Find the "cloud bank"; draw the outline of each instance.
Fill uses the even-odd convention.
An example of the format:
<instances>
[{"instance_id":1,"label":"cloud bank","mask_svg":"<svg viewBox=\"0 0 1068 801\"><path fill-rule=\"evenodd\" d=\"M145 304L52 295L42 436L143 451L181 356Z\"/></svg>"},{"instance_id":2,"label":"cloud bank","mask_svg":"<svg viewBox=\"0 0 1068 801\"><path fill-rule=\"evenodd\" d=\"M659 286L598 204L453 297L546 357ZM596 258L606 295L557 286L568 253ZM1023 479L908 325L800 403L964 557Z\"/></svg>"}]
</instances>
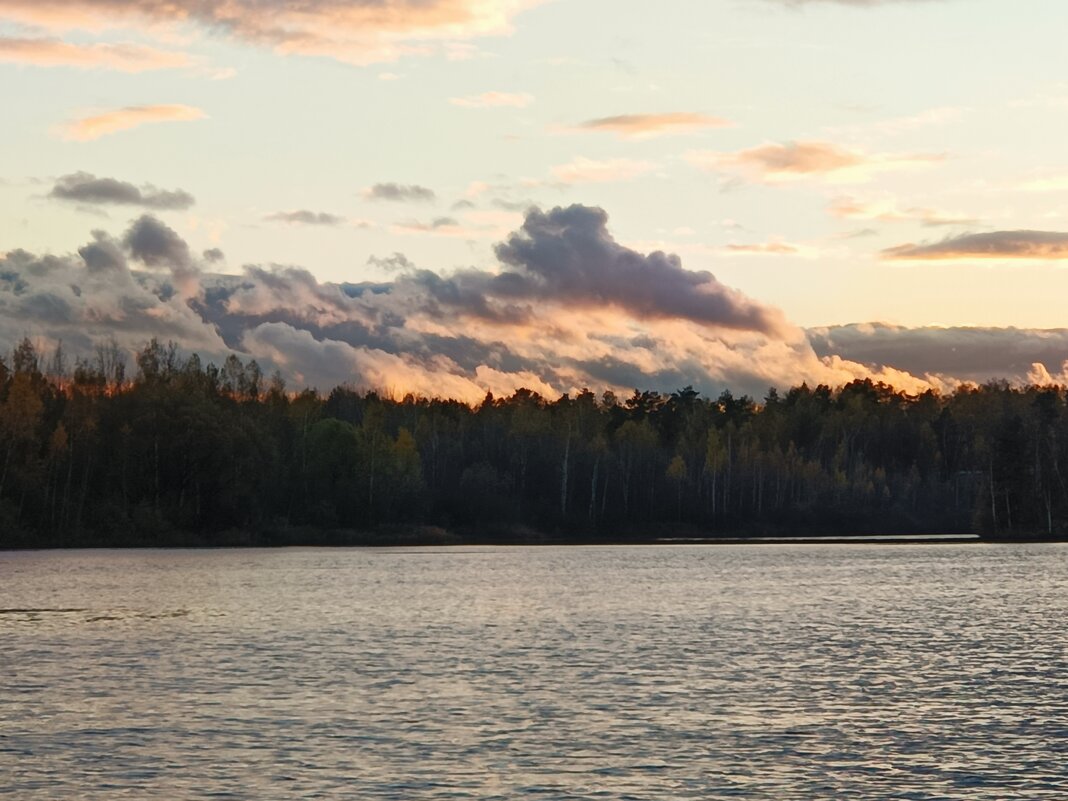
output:
<instances>
[{"instance_id":1,"label":"cloud bank","mask_svg":"<svg viewBox=\"0 0 1068 801\"><path fill-rule=\"evenodd\" d=\"M1031 329L976 327L940 327L930 326L910 328L880 323L867 323L808 329L807 335L816 353L823 358L837 357L867 365L892 364L904 371L917 375L934 374L953 377L958 380L979 383L998 378L1024 383L1034 380L1036 364L1056 369L1068 360L1068 329Z\"/></svg>"},{"instance_id":2,"label":"cloud bank","mask_svg":"<svg viewBox=\"0 0 1068 801\"><path fill-rule=\"evenodd\" d=\"M198 257L175 230L146 213L118 237L98 230L77 253L61 256L12 251L0 258L0 341L7 347L27 333L47 346L62 340L68 352L91 354L96 344L113 338L132 352L154 335L217 362L233 351L280 370L292 385L332 386L339 383L478 401L488 390L503 395L525 386L549 395L587 387L628 392L635 387L669 390L690 384L712 394L725 388L754 394L800 382L839 384L868 375L910 389L950 385L944 380L817 353L805 332L789 323L781 312L721 283L711 272L687 269L677 256L659 252L643 253L618 243L609 229L607 214L599 208L578 205L528 212L521 226L498 243L496 267L440 273L418 267L399 253L375 262L391 272L389 281L324 283L302 268L271 265L247 265L240 275L218 275L209 268L223 254L210 251Z\"/></svg>"}]
</instances>

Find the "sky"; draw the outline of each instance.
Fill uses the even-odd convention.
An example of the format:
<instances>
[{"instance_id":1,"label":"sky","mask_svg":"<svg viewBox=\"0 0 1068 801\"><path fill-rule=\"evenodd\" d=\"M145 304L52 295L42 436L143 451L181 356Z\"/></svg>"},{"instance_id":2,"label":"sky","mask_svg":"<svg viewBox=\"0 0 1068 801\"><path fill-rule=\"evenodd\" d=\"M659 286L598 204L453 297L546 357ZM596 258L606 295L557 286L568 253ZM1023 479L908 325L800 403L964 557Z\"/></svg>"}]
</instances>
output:
<instances>
[{"instance_id":1,"label":"sky","mask_svg":"<svg viewBox=\"0 0 1068 801\"><path fill-rule=\"evenodd\" d=\"M655 4L576 0L0 0L0 350L23 336L87 357L112 338L131 352L153 335L217 361L232 351L281 372L293 386L338 384L475 399L525 386L551 396L580 388L739 391L872 377L914 392L1000 378L1037 383L1066 380L1068 269L1068 54L1061 45L1068 5L1052 0L718 0L663 0Z\"/></svg>"}]
</instances>

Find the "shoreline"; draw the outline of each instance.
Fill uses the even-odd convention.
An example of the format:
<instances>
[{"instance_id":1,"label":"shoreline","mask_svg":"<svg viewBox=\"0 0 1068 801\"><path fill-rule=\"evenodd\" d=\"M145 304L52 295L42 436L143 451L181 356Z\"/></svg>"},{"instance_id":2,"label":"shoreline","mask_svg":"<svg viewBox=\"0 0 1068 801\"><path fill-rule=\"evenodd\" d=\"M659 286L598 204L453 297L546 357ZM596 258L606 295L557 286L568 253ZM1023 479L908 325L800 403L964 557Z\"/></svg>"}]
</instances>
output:
<instances>
[{"instance_id":1,"label":"shoreline","mask_svg":"<svg viewBox=\"0 0 1068 801\"><path fill-rule=\"evenodd\" d=\"M0 553L26 551L118 550L216 550L311 548L324 549L360 548L365 549L410 549L431 547L450 548L490 547L498 548L521 547L720 546L748 545L759 546L791 545L804 546L849 545L957 545L1054 544L1068 542L1066 538L1029 536L992 538L973 534L872 535L867 534L854 536L839 535L789 536L662 537L601 539L544 537L525 539L511 539L452 536L439 538L390 540L372 537L330 537L283 541L248 537L243 543L228 539L213 542L198 538L157 543L141 542L52 543L0 544Z\"/></svg>"}]
</instances>

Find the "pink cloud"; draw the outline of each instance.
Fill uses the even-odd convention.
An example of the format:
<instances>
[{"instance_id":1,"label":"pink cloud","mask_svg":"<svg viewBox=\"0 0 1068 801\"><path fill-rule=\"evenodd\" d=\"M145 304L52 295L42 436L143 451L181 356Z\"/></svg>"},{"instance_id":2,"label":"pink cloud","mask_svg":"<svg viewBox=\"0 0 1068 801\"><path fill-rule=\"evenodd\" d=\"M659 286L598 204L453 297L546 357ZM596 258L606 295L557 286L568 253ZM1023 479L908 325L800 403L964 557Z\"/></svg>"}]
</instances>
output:
<instances>
[{"instance_id":1,"label":"pink cloud","mask_svg":"<svg viewBox=\"0 0 1068 801\"><path fill-rule=\"evenodd\" d=\"M201 109L181 104L124 107L73 119L58 127L58 131L62 138L74 141L89 141L108 135L152 123L199 120L207 116Z\"/></svg>"}]
</instances>

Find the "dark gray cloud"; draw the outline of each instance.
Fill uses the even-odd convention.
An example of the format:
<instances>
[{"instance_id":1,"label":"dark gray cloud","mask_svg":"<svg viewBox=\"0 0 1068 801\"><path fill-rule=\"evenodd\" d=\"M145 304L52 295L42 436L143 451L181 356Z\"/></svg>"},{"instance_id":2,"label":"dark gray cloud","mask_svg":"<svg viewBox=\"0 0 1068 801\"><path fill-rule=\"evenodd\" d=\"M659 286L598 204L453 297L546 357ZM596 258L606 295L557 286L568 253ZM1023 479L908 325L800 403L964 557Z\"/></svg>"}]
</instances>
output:
<instances>
[{"instance_id":1,"label":"dark gray cloud","mask_svg":"<svg viewBox=\"0 0 1068 801\"><path fill-rule=\"evenodd\" d=\"M195 202L194 196L183 190L161 190L149 184L139 187L131 183L107 177L98 177L86 172L78 172L59 177L48 196L56 199L90 205L131 205L158 210L182 210L190 208Z\"/></svg>"},{"instance_id":2,"label":"dark gray cloud","mask_svg":"<svg viewBox=\"0 0 1068 801\"><path fill-rule=\"evenodd\" d=\"M161 267L169 269L172 282L171 290L176 292L189 299L199 291L200 266L194 259L186 242L170 227L150 215L143 215L132 224L123 241L131 256L149 267Z\"/></svg>"},{"instance_id":3,"label":"dark gray cloud","mask_svg":"<svg viewBox=\"0 0 1068 801\"><path fill-rule=\"evenodd\" d=\"M1027 230L1018 230L968 234L949 238L933 243L905 244L883 250L881 256L889 260L963 260L986 259L1040 259L1055 260L1068 259L1068 233Z\"/></svg>"},{"instance_id":4,"label":"dark gray cloud","mask_svg":"<svg viewBox=\"0 0 1068 801\"><path fill-rule=\"evenodd\" d=\"M206 263L214 264L225 260L225 254L220 248L211 248L203 251L202 257Z\"/></svg>"},{"instance_id":5,"label":"dark gray cloud","mask_svg":"<svg viewBox=\"0 0 1068 801\"><path fill-rule=\"evenodd\" d=\"M268 215L264 219L268 221L282 222L294 224L312 225L333 226L339 225L345 221L343 217L324 212L316 212L308 210L295 210L286 212L278 212Z\"/></svg>"},{"instance_id":6,"label":"dark gray cloud","mask_svg":"<svg viewBox=\"0 0 1068 801\"><path fill-rule=\"evenodd\" d=\"M417 185L405 185L389 182L375 184L364 191L364 197L369 200L380 201L407 202L427 202L435 200L436 194L429 188Z\"/></svg>"},{"instance_id":7,"label":"dark gray cloud","mask_svg":"<svg viewBox=\"0 0 1068 801\"><path fill-rule=\"evenodd\" d=\"M807 335L817 355L824 357L835 355L867 365L890 365L917 375L942 375L979 383L996 378L1024 381L1034 363L1042 363L1056 372L1068 358L1068 329L1028 329L981 327L925 327L909 328L876 323L808 329Z\"/></svg>"},{"instance_id":8,"label":"dark gray cloud","mask_svg":"<svg viewBox=\"0 0 1068 801\"><path fill-rule=\"evenodd\" d=\"M681 319L724 328L773 333L786 326L780 312L755 302L720 283L710 272L685 270L677 256L660 252L644 255L618 244L607 230L607 215L602 209L577 205L545 211L530 210L521 229L495 248L499 261L518 270L510 276L502 275L494 284L503 296L524 299L551 299L575 306L614 305L642 319Z\"/></svg>"},{"instance_id":9,"label":"dark gray cloud","mask_svg":"<svg viewBox=\"0 0 1068 801\"><path fill-rule=\"evenodd\" d=\"M132 257L151 267L187 266L192 264L192 255L186 242L170 227L150 215L143 215L132 224L123 241Z\"/></svg>"},{"instance_id":10,"label":"dark gray cloud","mask_svg":"<svg viewBox=\"0 0 1068 801\"><path fill-rule=\"evenodd\" d=\"M121 245L104 231L97 230L92 232L93 241L80 248L78 252L90 272L105 272L111 270L118 270L125 271L127 267L126 257Z\"/></svg>"}]
</instances>

